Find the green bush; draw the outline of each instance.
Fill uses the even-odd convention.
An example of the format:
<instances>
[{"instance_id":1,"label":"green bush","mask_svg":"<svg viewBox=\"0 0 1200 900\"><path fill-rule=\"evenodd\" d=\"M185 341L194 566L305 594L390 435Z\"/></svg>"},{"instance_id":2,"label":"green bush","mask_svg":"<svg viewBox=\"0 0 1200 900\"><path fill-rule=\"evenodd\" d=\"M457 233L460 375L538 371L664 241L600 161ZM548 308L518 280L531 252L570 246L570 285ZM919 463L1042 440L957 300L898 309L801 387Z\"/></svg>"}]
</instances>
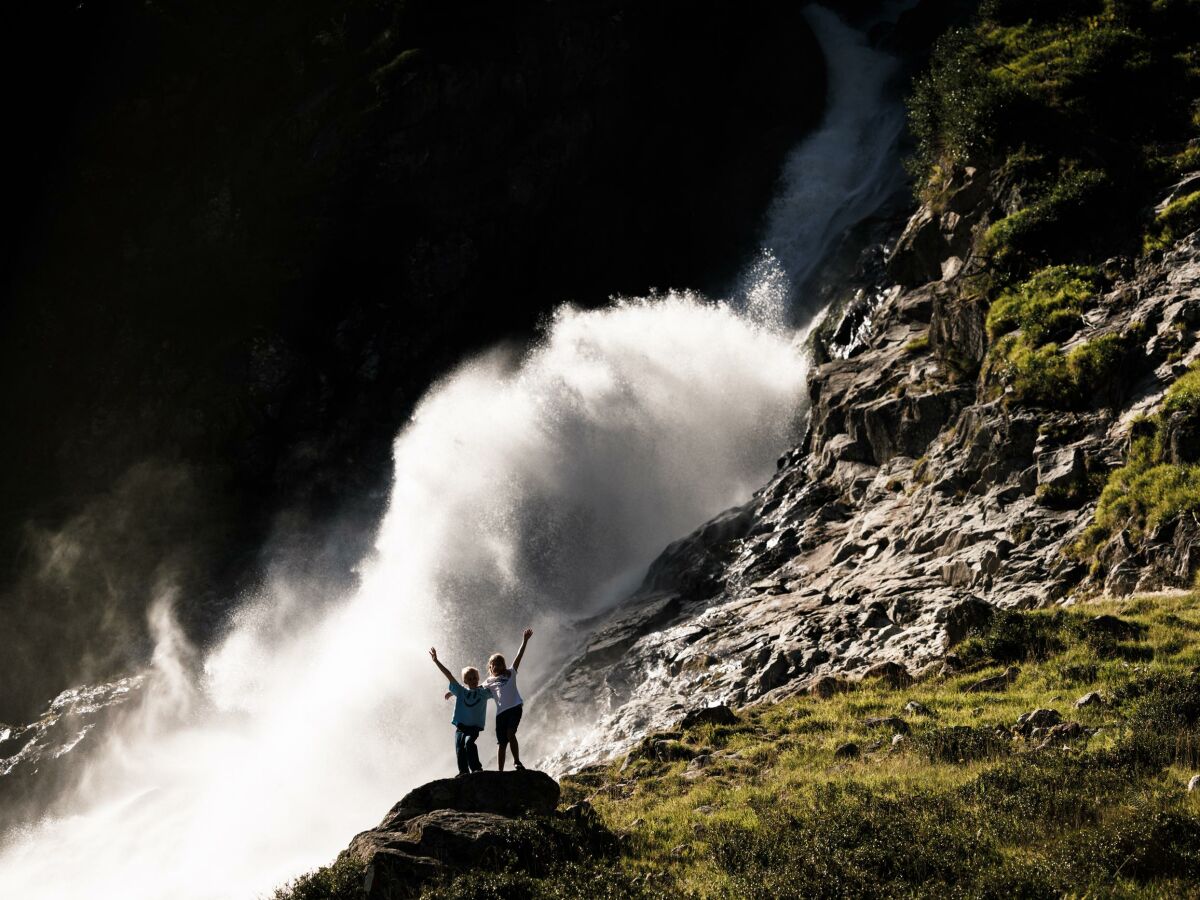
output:
<instances>
[{"instance_id":1,"label":"green bush","mask_svg":"<svg viewBox=\"0 0 1200 900\"><path fill-rule=\"evenodd\" d=\"M1076 17L1096 15L1103 10L1103 0L985 0L980 5L980 14L984 19L1002 26L1013 26L1027 23L1042 25Z\"/></svg>"},{"instance_id":2,"label":"green bush","mask_svg":"<svg viewBox=\"0 0 1200 900\"><path fill-rule=\"evenodd\" d=\"M968 638L955 651L962 662L969 666L992 664L1007 665L1013 663L1044 660L1065 648L1064 634L1069 622L1069 615L1062 611L1049 614L997 609L988 624L979 633Z\"/></svg>"},{"instance_id":3,"label":"green bush","mask_svg":"<svg viewBox=\"0 0 1200 900\"><path fill-rule=\"evenodd\" d=\"M1200 418L1200 364L1193 364L1188 371L1173 383L1168 389L1165 396L1162 410L1164 417L1169 418L1178 413L1183 413L1190 419Z\"/></svg>"},{"instance_id":4,"label":"green bush","mask_svg":"<svg viewBox=\"0 0 1200 900\"><path fill-rule=\"evenodd\" d=\"M1136 542L1148 531L1184 513L1200 510L1200 465L1177 465L1154 462L1153 439L1144 438L1136 442L1127 464L1111 473L1100 497L1093 525L1084 539L1092 548L1109 536L1125 529Z\"/></svg>"},{"instance_id":5,"label":"green bush","mask_svg":"<svg viewBox=\"0 0 1200 900\"><path fill-rule=\"evenodd\" d=\"M998 272L1007 277L1018 276L1039 264L1044 265L1053 259L1078 257L1090 245L1098 223L1104 223L1113 213L1111 198L1114 189L1109 175L1101 170L1088 169L1066 173L1045 196L991 225L983 235L979 248Z\"/></svg>"},{"instance_id":6,"label":"green bush","mask_svg":"<svg viewBox=\"0 0 1200 900\"><path fill-rule=\"evenodd\" d=\"M1144 241L1143 248L1146 252L1157 249L1168 249L1178 240L1200 227L1200 190L1177 199L1169 204L1156 216L1154 225Z\"/></svg>"},{"instance_id":7,"label":"green bush","mask_svg":"<svg viewBox=\"0 0 1200 900\"><path fill-rule=\"evenodd\" d=\"M990 225L975 248L992 261L991 283L1004 284L1048 263L1103 259L1137 240L1138 212L1167 179L1197 164L1199 149L1183 149L1200 129L1191 109L1200 91L1200 55L1193 36L1200 31L1200 4L1189 0L983 0L976 21L952 33L935 47L928 73L916 80L909 103L911 127L918 145L912 164L921 197L936 196L950 166L969 162L993 170L995 184L1012 190L1002 201L1010 204L1010 215ZM1157 222L1145 239L1147 248L1167 245L1198 224L1196 208L1182 202ZM1015 158L1039 160L1036 173L1009 171L1000 163Z\"/></svg>"},{"instance_id":8,"label":"green bush","mask_svg":"<svg viewBox=\"0 0 1200 900\"><path fill-rule=\"evenodd\" d=\"M1013 93L999 79L992 75L986 59L986 49L971 29L954 29L939 39L932 56L929 71L915 80L913 92L908 101L910 127L918 145L911 165L922 181L939 167L988 157L994 153L998 137L1012 129L1005 122L1012 112Z\"/></svg>"},{"instance_id":9,"label":"green bush","mask_svg":"<svg viewBox=\"0 0 1200 900\"><path fill-rule=\"evenodd\" d=\"M1019 329L1036 345L1069 337L1082 325L1082 314L1096 294L1100 283L1097 271L1089 267L1064 265L1044 268L1022 283L1002 292L989 309L985 327L992 341L1007 333Z\"/></svg>"},{"instance_id":10,"label":"green bush","mask_svg":"<svg viewBox=\"0 0 1200 900\"><path fill-rule=\"evenodd\" d=\"M1128 383L1126 367L1133 349L1142 338L1140 330L1132 329L1126 333L1104 335L1082 344L1063 354L1057 344L1052 343L1036 346L1023 331L1005 335L996 342L985 361L983 381L997 391L1005 387L1011 388L1011 401L1019 404L1055 409L1076 409L1099 405L1116 405Z\"/></svg>"},{"instance_id":11,"label":"green bush","mask_svg":"<svg viewBox=\"0 0 1200 900\"><path fill-rule=\"evenodd\" d=\"M1079 558L1088 558L1114 534L1124 530L1135 543L1140 541L1146 532L1183 514L1200 511L1200 465L1169 463L1166 450L1166 427L1169 420L1182 414L1191 419L1200 418L1200 365L1195 365L1168 388L1161 410L1154 416L1134 422L1133 437L1125 465L1109 473L1100 497L1093 522L1071 550Z\"/></svg>"},{"instance_id":12,"label":"green bush","mask_svg":"<svg viewBox=\"0 0 1200 900\"><path fill-rule=\"evenodd\" d=\"M271 900L362 900L365 866L358 860L348 856L342 856L330 866L322 867L298 878L284 886L276 889Z\"/></svg>"},{"instance_id":13,"label":"green bush","mask_svg":"<svg viewBox=\"0 0 1200 900\"><path fill-rule=\"evenodd\" d=\"M858 784L829 785L810 801L788 808L775 805L761 812L758 827L725 829L711 841L710 855L717 866L732 876L735 896L749 900L786 897L818 898L949 894L952 887L960 888L978 872L1002 868L1003 859L991 840L956 820L960 809L953 796L913 790L900 799L882 795Z\"/></svg>"}]
</instances>

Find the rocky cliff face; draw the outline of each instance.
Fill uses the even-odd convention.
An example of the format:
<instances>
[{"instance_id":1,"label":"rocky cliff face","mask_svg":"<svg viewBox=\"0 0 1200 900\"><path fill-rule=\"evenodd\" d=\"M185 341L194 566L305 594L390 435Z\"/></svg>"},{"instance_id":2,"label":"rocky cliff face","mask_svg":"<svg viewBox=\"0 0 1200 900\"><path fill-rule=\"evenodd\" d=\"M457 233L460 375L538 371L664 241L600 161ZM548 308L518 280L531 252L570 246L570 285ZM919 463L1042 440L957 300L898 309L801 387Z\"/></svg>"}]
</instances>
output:
<instances>
[{"instance_id":1,"label":"rocky cliff face","mask_svg":"<svg viewBox=\"0 0 1200 900\"><path fill-rule=\"evenodd\" d=\"M810 422L804 442L781 457L776 476L743 507L729 511L672 546L652 565L640 590L599 626L581 654L566 667L561 688L537 702L554 718L575 709L603 710L602 732L618 740L559 761L568 765L616 751L642 733L671 725L689 708L719 702L756 703L803 691L832 692L849 680L880 676L898 682L945 665L944 654L997 607L1030 608L1070 602L1101 590L1118 595L1190 585L1198 566L1196 521L1189 515L1163 524L1135 547L1122 531L1101 552L1102 564L1089 566L1074 549L1096 512L1096 480L1123 463L1141 417L1157 410L1169 386L1200 356L1194 336L1200 321L1200 232L1158 258L1108 260L1076 331L1063 343L1066 351L1112 334L1123 336L1123 363L1068 411L1011 403L1010 391L979 372L987 347L984 306L968 299L960 281L979 269L975 237L1003 213L1008 186L973 168L953 173L945 196L917 210L891 250L882 283L829 328L823 363L810 373Z\"/></svg>"}]
</instances>

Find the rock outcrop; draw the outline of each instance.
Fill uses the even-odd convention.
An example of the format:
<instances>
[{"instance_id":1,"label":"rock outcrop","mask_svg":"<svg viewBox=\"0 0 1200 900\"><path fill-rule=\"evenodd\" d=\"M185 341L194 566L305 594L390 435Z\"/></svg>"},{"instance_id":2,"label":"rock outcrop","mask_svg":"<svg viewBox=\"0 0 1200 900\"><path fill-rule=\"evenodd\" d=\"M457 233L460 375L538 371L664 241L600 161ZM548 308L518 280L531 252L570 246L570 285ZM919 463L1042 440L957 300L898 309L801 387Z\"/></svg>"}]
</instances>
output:
<instances>
[{"instance_id":1,"label":"rock outcrop","mask_svg":"<svg viewBox=\"0 0 1200 900\"><path fill-rule=\"evenodd\" d=\"M545 705L553 716L605 704L604 732L623 746L640 734L669 726L697 703L755 703L804 690L825 695L871 673L920 677L997 607L1036 608L1103 590L1116 595L1189 585L1197 570L1200 526L1190 517L1161 526L1136 548L1118 539L1101 553L1104 565L1093 571L1070 551L1094 516L1097 479L1122 463L1139 416L1155 411L1171 383L1200 357L1194 333L1200 321L1200 233L1182 241L1162 259L1112 260L1103 267L1105 281L1065 350L1102 335L1131 335L1117 384L1092 385L1094 396L1066 411L1024 407L976 376L987 347L983 309L955 284L972 265L970 234L999 216L1004 185L989 184L986 173L969 169L954 174L936 216L925 206L910 219L888 263L891 276L878 286L878 303L844 359L833 353L810 373L811 414L805 441L782 456L775 477L744 506L728 511L662 553L638 592L609 616L564 675ZM591 758L568 752L559 762Z\"/></svg>"},{"instance_id":2,"label":"rock outcrop","mask_svg":"<svg viewBox=\"0 0 1200 900\"><path fill-rule=\"evenodd\" d=\"M537 771L486 772L459 778L438 780L417 788L400 800L377 827L356 835L345 853L365 864L364 887L367 900L386 900L416 896L425 883L475 869L503 864L507 868L541 875L556 862L599 857L616 850L615 838L601 824L589 805L581 802L558 814L559 786L550 776Z\"/></svg>"}]
</instances>

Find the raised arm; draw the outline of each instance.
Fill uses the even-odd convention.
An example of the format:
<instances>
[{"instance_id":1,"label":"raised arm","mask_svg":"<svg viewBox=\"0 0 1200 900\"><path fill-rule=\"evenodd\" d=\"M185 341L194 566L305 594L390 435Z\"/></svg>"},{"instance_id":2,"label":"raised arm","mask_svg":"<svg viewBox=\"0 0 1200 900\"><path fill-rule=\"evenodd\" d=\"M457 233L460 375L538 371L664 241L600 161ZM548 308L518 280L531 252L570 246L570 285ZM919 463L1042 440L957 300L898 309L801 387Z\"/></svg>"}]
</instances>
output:
<instances>
[{"instance_id":1,"label":"raised arm","mask_svg":"<svg viewBox=\"0 0 1200 900\"><path fill-rule=\"evenodd\" d=\"M523 633L523 638L520 649L516 656L512 665L513 670L517 670L522 660L526 650L528 642L533 633L532 629L527 628Z\"/></svg>"},{"instance_id":2,"label":"raised arm","mask_svg":"<svg viewBox=\"0 0 1200 900\"><path fill-rule=\"evenodd\" d=\"M431 647L429 651L429 655L437 667L450 682L455 684L459 683L454 676L438 659L436 649Z\"/></svg>"}]
</instances>

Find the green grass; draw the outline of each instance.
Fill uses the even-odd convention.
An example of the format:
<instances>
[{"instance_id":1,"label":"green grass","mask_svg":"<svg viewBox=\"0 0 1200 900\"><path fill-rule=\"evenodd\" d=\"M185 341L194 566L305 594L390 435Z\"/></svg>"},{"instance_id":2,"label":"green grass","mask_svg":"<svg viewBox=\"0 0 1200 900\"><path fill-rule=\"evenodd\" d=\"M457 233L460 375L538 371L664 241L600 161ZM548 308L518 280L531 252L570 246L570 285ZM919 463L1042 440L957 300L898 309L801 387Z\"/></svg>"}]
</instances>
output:
<instances>
[{"instance_id":1,"label":"green grass","mask_svg":"<svg viewBox=\"0 0 1200 900\"><path fill-rule=\"evenodd\" d=\"M1200 760L1200 595L1147 597L1040 612L996 611L989 624L957 647L954 674L928 677L902 689L867 681L827 700L802 696L740 711L735 725L700 725L683 733L681 743L711 762L698 770L686 760L661 761L643 753L590 768L562 780L564 805L587 799L621 842L618 858L562 864L535 875L493 866L427 887L423 896L440 900L657 898L1046 897L1200 897L1200 798L1185 788ZM1043 707L1090 729L1079 737L1042 748L1042 735L1014 736L1009 730L1022 714ZM340 875L358 876L341 862L276 892L276 900L345 900ZM970 694L965 688L1012 665L1020 672L1006 687ZM891 727L868 727L866 718L901 716L912 731L893 748ZM1074 710L1074 698L1099 690L1106 703ZM839 758L834 751L848 741L863 749L856 759ZM1100 614L1118 616L1124 627L1101 627L1094 619Z\"/></svg>"},{"instance_id":2,"label":"green grass","mask_svg":"<svg viewBox=\"0 0 1200 900\"><path fill-rule=\"evenodd\" d=\"M332 864L304 875L275 890L271 900L361 900L365 865L345 855Z\"/></svg>"},{"instance_id":3,"label":"green grass","mask_svg":"<svg viewBox=\"0 0 1200 900\"><path fill-rule=\"evenodd\" d=\"M930 338L928 334L924 334L913 339L907 342L904 347L905 352L913 354L918 354L925 353L930 347Z\"/></svg>"},{"instance_id":4,"label":"green grass","mask_svg":"<svg viewBox=\"0 0 1200 900\"><path fill-rule=\"evenodd\" d=\"M1011 402L1048 408L1073 409L1118 402L1128 377L1125 365L1132 349L1147 337L1144 325L1135 322L1126 332L1105 334L1074 347L1069 353L1062 353L1057 342L1070 337L1083 326L1083 313L1093 301L1101 283L1098 272L1090 267L1062 265L1043 268L1024 281L1001 291L988 310L986 329L991 345L982 373L984 389L996 395L1006 390Z\"/></svg>"},{"instance_id":5,"label":"green grass","mask_svg":"<svg viewBox=\"0 0 1200 900\"><path fill-rule=\"evenodd\" d=\"M684 735L683 742L712 755L712 766L689 778L686 764L640 760L622 772L619 763L563 781L568 799L590 799L610 827L625 835L623 869L629 876L655 875L663 896L721 897L986 896L1200 896L1200 803L1184 789L1200 743L1193 740L1200 715L1200 679L1189 672L1200 660L1200 597L1156 598L1043 613L999 613L986 630L959 647L964 672L897 690L873 683L827 700L801 698L743 711L739 725L698 728ZM1062 748L1036 750L1036 742L997 734L1024 713L1044 706L1101 731ZM964 693L965 686L1016 662L1022 671L1008 689L984 694ZM865 728L865 717L903 714L914 731L891 753L890 731ZM1089 618L1099 613L1116 613L1136 626L1131 636L1113 637L1089 628ZM848 740L866 747L879 738L883 747L850 761L835 758L834 750ZM1092 689L1114 699L1111 705L1073 711L1071 701ZM909 699L925 704L933 716L904 714Z\"/></svg>"},{"instance_id":6,"label":"green grass","mask_svg":"<svg viewBox=\"0 0 1200 900\"><path fill-rule=\"evenodd\" d=\"M1140 211L1172 179L1196 164L1198 151L1188 143L1200 134L1200 122L1191 110L1200 92L1200 54L1192 37L1200 27L1200 3L1177 0L987 0L974 21L945 35L936 45L928 71L916 79L909 101L910 127L918 143L911 164L921 197L935 203L955 165L975 165L998 174L997 183L1012 185L1007 215L989 225L977 248L988 261L990 286L1008 284L1047 264L1104 259L1143 239ZM1195 227L1195 209L1182 203L1156 222L1145 239L1146 248L1161 247Z\"/></svg>"},{"instance_id":7,"label":"green grass","mask_svg":"<svg viewBox=\"0 0 1200 900\"><path fill-rule=\"evenodd\" d=\"M1200 227L1200 190L1176 199L1169 204L1156 216L1153 226L1145 238L1143 248L1147 252L1158 249L1167 249L1178 240Z\"/></svg>"},{"instance_id":8,"label":"green grass","mask_svg":"<svg viewBox=\"0 0 1200 900\"><path fill-rule=\"evenodd\" d=\"M1170 458L1167 445L1167 429L1180 417L1195 422L1200 419L1200 365L1194 365L1168 388L1160 412L1135 424L1135 433L1125 464L1110 473L1101 492L1093 522L1072 549L1072 554L1085 559L1093 557L1099 548L1114 535L1123 531L1136 547L1148 532L1184 514L1200 511L1200 465L1180 463Z\"/></svg>"},{"instance_id":9,"label":"green grass","mask_svg":"<svg viewBox=\"0 0 1200 900\"><path fill-rule=\"evenodd\" d=\"M1035 345L1069 338L1082 324L1082 315L1099 291L1099 275L1094 268L1079 266L1053 266L1040 270L1027 280L1002 292L989 309L986 321L988 336L993 341L1014 330L1021 330Z\"/></svg>"},{"instance_id":10,"label":"green grass","mask_svg":"<svg viewBox=\"0 0 1200 900\"><path fill-rule=\"evenodd\" d=\"M1200 363L1193 366L1170 386L1165 394L1162 412L1164 416L1168 418L1177 413L1182 413L1191 418L1200 418Z\"/></svg>"}]
</instances>

